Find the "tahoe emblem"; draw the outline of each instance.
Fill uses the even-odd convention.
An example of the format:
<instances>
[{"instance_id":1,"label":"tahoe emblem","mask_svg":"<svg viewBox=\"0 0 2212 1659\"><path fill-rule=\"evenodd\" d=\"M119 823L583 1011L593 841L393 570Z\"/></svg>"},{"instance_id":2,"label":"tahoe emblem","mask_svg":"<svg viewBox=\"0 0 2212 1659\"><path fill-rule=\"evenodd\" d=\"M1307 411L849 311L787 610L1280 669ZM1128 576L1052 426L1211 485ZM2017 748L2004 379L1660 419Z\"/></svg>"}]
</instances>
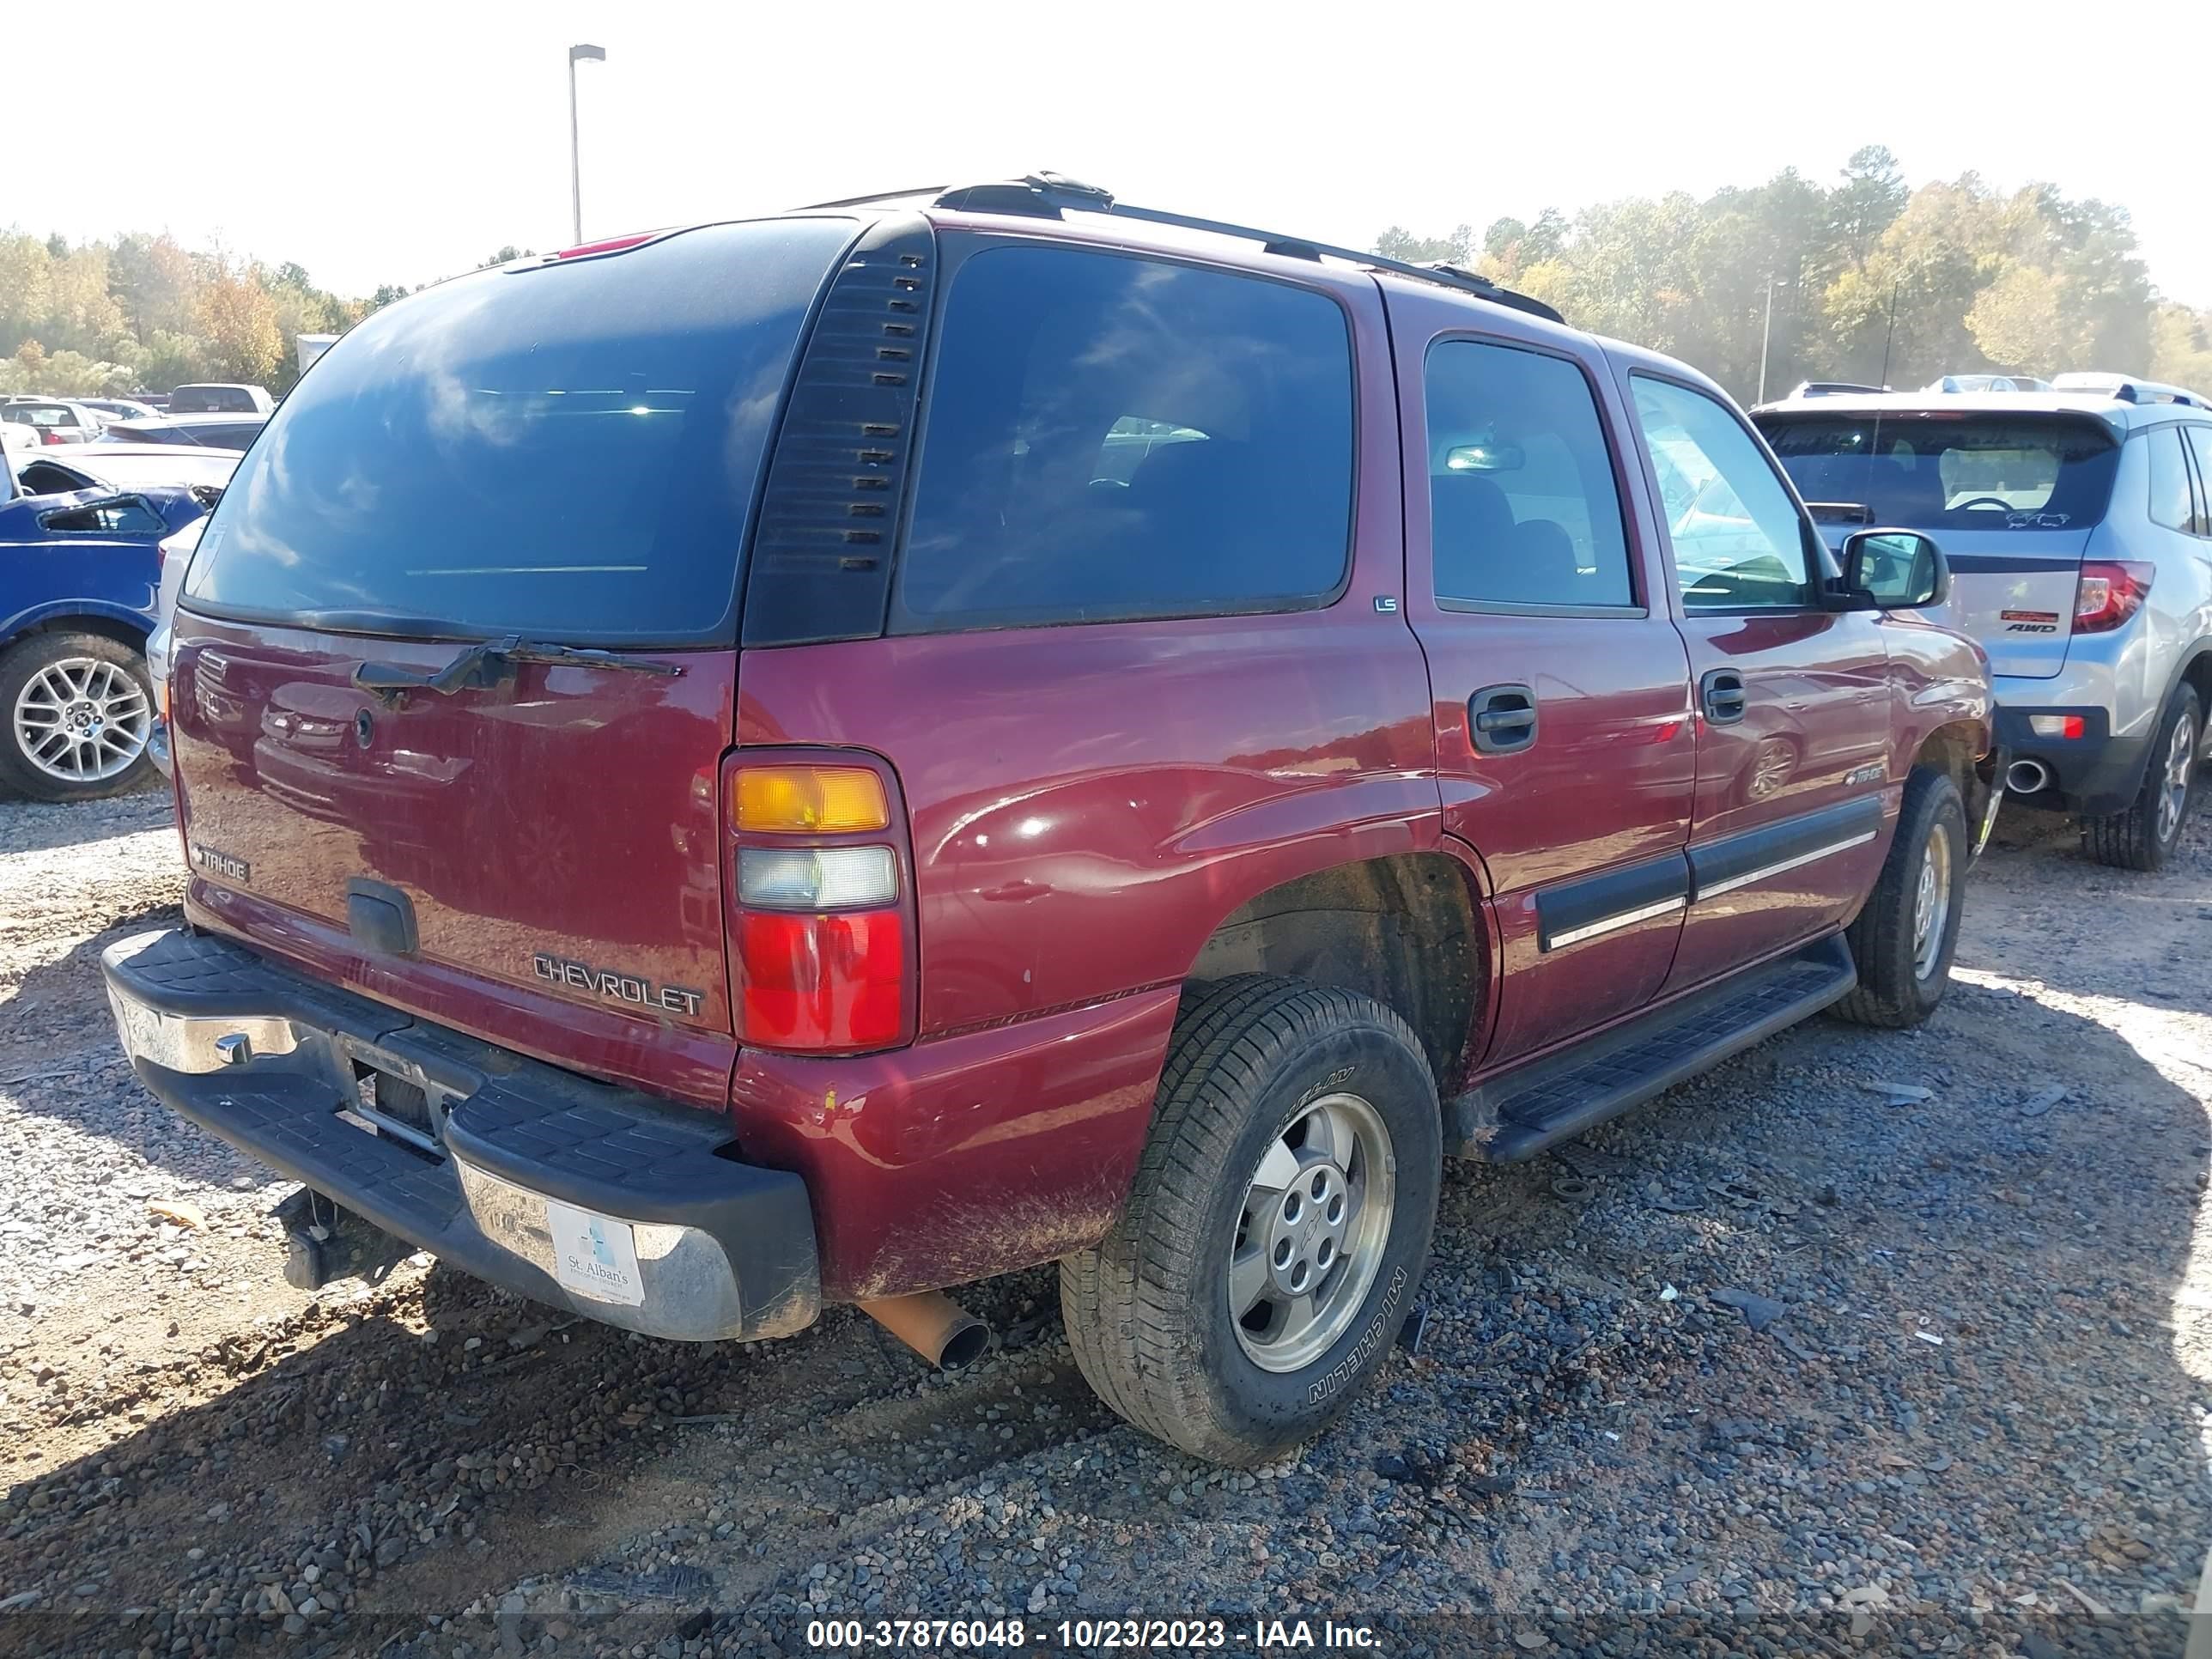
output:
<instances>
[{"instance_id":1,"label":"tahoe emblem","mask_svg":"<svg viewBox=\"0 0 2212 1659\"><path fill-rule=\"evenodd\" d=\"M200 867L230 881L243 884L251 880L251 868L249 861L194 841L191 848L192 861Z\"/></svg>"},{"instance_id":2,"label":"tahoe emblem","mask_svg":"<svg viewBox=\"0 0 2212 1659\"><path fill-rule=\"evenodd\" d=\"M593 994L612 1001L681 1015L697 1016L703 1004L703 992L672 986L659 986L644 978L542 952L532 957L534 975L548 982Z\"/></svg>"}]
</instances>

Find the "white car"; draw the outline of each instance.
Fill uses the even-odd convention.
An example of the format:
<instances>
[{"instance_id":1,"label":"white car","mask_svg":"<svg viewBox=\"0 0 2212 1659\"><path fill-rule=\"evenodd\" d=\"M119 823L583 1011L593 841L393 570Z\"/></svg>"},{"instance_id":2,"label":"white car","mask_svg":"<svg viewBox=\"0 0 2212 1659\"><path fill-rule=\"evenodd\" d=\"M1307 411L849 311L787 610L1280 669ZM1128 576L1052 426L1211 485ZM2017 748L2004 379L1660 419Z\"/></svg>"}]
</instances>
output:
<instances>
[{"instance_id":1,"label":"white car","mask_svg":"<svg viewBox=\"0 0 2212 1659\"><path fill-rule=\"evenodd\" d=\"M173 618L183 580L210 514L205 514L157 544L161 560L161 578L155 606L155 625L145 646L144 659L152 689L155 719L148 740L148 753L165 776L170 773L171 758L167 726L168 673Z\"/></svg>"},{"instance_id":2,"label":"white car","mask_svg":"<svg viewBox=\"0 0 2212 1659\"><path fill-rule=\"evenodd\" d=\"M28 495L59 494L87 489L119 493L149 485L225 487L244 452L214 448L186 448L176 446L102 443L60 452L37 445L34 440L26 451L17 451L12 460L19 493Z\"/></svg>"}]
</instances>

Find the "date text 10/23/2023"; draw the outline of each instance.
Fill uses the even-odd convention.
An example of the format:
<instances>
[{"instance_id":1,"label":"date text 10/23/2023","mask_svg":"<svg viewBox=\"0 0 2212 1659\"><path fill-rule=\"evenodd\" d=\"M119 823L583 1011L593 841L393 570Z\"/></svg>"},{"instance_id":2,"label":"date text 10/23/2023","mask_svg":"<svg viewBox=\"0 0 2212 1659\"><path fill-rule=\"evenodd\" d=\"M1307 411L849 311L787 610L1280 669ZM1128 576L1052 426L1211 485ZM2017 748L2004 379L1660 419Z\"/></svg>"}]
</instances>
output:
<instances>
[{"instance_id":1,"label":"date text 10/23/2023","mask_svg":"<svg viewBox=\"0 0 2212 1659\"><path fill-rule=\"evenodd\" d=\"M1169 1651L1219 1650L1274 1651L1297 1650L1380 1651L1379 1637L1368 1626L1328 1620L1255 1619L1248 1624L1218 1619L1152 1619L1133 1617L1065 1620L1033 1626L1020 1619L964 1619L830 1620L810 1621L805 1632L809 1647L842 1651L1018 1649L1027 1647L1085 1652L1111 1650Z\"/></svg>"}]
</instances>

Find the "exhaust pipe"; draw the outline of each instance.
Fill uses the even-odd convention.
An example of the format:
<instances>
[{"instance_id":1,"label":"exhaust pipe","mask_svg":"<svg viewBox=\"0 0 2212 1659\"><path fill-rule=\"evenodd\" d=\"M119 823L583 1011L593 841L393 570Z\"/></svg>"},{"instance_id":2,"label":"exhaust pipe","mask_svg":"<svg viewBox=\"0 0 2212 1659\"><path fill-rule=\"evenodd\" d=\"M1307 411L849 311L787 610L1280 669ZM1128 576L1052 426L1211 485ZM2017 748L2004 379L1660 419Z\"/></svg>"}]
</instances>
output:
<instances>
[{"instance_id":1,"label":"exhaust pipe","mask_svg":"<svg viewBox=\"0 0 2212 1659\"><path fill-rule=\"evenodd\" d=\"M860 1301L857 1306L933 1365L949 1371L962 1369L981 1357L990 1338L988 1324L969 1314L940 1291L924 1291L896 1297Z\"/></svg>"},{"instance_id":2,"label":"exhaust pipe","mask_svg":"<svg viewBox=\"0 0 2212 1659\"><path fill-rule=\"evenodd\" d=\"M2031 795L2042 792L2051 784L2052 775L2049 767L2039 760L2023 758L2011 763L2007 770L2006 781L2008 789L2016 794Z\"/></svg>"}]
</instances>

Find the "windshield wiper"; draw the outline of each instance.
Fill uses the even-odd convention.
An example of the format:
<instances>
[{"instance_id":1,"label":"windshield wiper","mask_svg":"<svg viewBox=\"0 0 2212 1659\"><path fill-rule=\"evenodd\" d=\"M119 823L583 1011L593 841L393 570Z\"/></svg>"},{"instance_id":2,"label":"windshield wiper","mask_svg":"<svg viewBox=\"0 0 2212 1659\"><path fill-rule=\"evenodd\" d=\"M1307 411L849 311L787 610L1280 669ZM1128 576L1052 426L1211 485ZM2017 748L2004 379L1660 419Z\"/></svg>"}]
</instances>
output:
<instances>
[{"instance_id":1,"label":"windshield wiper","mask_svg":"<svg viewBox=\"0 0 2212 1659\"><path fill-rule=\"evenodd\" d=\"M681 665L628 656L604 649L524 640L514 635L474 643L438 671L420 671L367 659L356 665L351 675L352 684L397 708L410 691L425 690L447 696L465 688L495 686L513 675L515 664L525 661L623 670L672 678L684 673Z\"/></svg>"}]
</instances>

